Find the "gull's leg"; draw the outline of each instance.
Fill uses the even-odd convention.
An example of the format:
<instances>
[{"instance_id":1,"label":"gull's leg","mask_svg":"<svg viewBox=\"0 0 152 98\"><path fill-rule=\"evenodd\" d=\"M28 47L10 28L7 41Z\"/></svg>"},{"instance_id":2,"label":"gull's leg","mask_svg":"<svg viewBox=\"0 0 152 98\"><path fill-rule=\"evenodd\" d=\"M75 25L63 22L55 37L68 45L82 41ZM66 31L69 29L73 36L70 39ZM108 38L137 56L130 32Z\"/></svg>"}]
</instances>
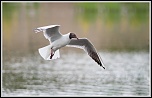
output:
<instances>
[{"instance_id":1,"label":"gull's leg","mask_svg":"<svg viewBox=\"0 0 152 98\"><path fill-rule=\"evenodd\" d=\"M52 57L53 57L55 52L54 51L51 47L51 54L50 59L52 59Z\"/></svg>"}]
</instances>

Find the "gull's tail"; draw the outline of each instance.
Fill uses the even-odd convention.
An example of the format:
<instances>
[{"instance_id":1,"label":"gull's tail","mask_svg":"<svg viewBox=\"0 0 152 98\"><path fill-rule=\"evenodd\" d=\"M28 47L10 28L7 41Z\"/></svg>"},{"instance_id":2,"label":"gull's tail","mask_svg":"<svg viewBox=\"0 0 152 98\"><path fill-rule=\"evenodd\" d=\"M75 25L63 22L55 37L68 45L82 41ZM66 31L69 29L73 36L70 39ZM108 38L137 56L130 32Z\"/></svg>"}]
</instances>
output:
<instances>
[{"instance_id":1,"label":"gull's tail","mask_svg":"<svg viewBox=\"0 0 152 98\"><path fill-rule=\"evenodd\" d=\"M43 47L38 49L40 55L46 60L50 60L60 58L60 56L59 49L55 51L54 55L53 55L52 59L50 59L51 53L50 45Z\"/></svg>"}]
</instances>

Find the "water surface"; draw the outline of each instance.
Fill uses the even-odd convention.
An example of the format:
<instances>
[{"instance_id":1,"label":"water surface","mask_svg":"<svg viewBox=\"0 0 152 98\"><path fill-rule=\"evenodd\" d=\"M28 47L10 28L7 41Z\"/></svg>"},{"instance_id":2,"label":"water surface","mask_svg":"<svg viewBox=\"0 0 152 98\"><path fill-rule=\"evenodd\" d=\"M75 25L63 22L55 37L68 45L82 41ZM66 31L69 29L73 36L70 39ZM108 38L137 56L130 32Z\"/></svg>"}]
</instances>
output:
<instances>
[{"instance_id":1,"label":"water surface","mask_svg":"<svg viewBox=\"0 0 152 98\"><path fill-rule=\"evenodd\" d=\"M105 70L94 62L89 56L82 52L82 53L71 52L63 53L62 54L60 59L55 60L51 61L46 61L42 59L38 53L30 55L22 55L11 57L5 55L3 59L3 67L2 76L3 74L2 83L2 96L148 96L150 92L149 89L150 76L149 71L150 66L149 63L149 56L148 52L99 52L105 64L106 69Z\"/></svg>"}]
</instances>

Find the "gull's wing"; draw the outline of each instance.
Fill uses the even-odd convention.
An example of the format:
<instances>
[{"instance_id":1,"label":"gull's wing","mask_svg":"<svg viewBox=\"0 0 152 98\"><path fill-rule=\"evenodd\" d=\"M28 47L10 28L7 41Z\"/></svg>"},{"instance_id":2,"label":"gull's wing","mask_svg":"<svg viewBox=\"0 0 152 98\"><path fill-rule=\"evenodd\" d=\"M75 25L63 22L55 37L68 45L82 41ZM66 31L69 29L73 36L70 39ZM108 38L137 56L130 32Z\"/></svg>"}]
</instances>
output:
<instances>
[{"instance_id":1,"label":"gull's wing","mask_svg":"<svg viewBox=\"0 0 152 98\"><path fill-rule=\"evenodd\" d=\"M35 29L35 33L37 33L42 31L45 33L43 33L46 39L47 39L51 42L55 41L56 40L62 36L62 35L59 31L59 29L60 25L51 25L47 26L39 27Z\"/></svg>"},{"instance_id":2,"label":"gull's wing","mask_svg":"<svg viewBox=\"0 0 152 98\"><path fill-rule=\"evenodd\" d=\"M68 45L66 46L73 47L84 49L84 51L86 51L91 58L95 61L101 66L105 69L105 66L104 68L103 63L95 48L87 38L81 38L77 40L73 39L72 39Z\"/></svg>"}]
</instances>

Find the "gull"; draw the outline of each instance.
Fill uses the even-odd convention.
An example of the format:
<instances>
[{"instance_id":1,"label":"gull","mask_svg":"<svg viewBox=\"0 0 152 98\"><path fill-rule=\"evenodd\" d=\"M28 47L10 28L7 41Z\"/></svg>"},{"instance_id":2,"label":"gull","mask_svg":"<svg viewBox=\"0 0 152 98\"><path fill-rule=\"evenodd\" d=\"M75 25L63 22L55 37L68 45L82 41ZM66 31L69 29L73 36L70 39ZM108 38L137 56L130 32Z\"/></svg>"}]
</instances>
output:
<instances>
[{"instance_id":1,"label":"gull","mask_svg":"<svg viewBox=\"0 0 152 98\"><path fill-rule=\"evenodd\" d=\"M82 49L96 62L105 69L104 65L103 67L103 62L100 56L97 52L95 48L91 42L92 41L90 41L86 38L78 38L75 33L70 32L66 34L64 34L64 35L60 33L59 29L60 25L49 25L47 26L39 27L35 29L35 33L41 32L42 31L44 35L45 38L49 40L50 44L50 45L43 47L38 49L39 53L42 57L43 58L45 59L43 60L51 60L55 59L60 58L60 56L59 49L66 46L70 47L74 47Z\"/></svg>"}]
</instances>

